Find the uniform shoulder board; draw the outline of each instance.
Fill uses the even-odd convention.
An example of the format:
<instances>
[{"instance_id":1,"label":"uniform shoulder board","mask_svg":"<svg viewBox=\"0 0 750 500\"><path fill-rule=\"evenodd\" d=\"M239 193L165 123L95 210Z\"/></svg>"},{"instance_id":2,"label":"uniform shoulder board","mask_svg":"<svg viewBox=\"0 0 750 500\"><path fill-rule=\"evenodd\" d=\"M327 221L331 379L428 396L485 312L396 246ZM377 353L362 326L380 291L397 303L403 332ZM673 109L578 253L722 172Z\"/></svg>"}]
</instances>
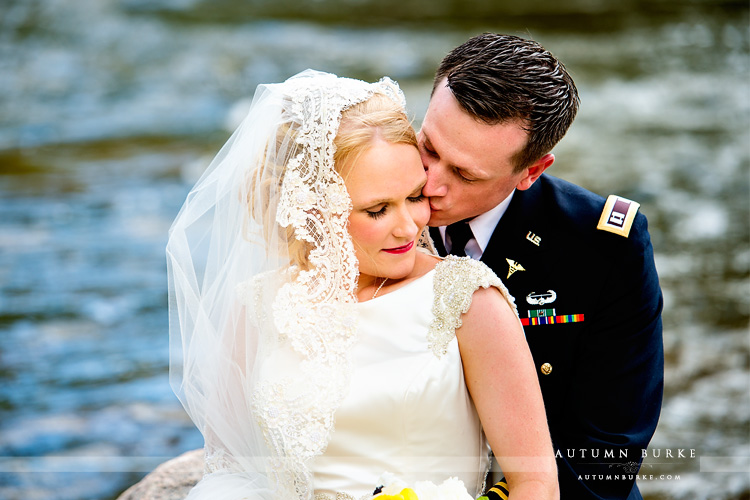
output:
<instances>
[{"instance_id":1,"label":"uniform shoulder board","mask_svg":"<svg viewBox=\"0 0 750 500\"><path fill-rule=\"evenodd\" d=\"M610 195L606 202L598 224L597 229L614 233L627 238L636 215L639 208L640 204L628 199L614 195Z\"/></svg>"}]
</instances>

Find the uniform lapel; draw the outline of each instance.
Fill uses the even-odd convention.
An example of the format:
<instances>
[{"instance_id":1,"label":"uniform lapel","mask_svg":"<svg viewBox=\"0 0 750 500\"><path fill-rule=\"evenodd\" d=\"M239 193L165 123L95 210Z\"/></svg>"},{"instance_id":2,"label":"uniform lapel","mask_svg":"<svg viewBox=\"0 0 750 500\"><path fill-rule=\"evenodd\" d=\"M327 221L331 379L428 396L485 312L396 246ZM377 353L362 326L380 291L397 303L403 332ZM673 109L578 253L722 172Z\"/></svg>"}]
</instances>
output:
<instances>
[{"instance_id":1,"label":"uniform lapel","mask_svg":"<svg viewBox=\"0 0 750 500\"><path fill-rule=\"evenodd\" d=\"M446 250L438 227L430 227L429 230L430 235L433 241L434 245L440 256L445 257L447 254L447 250Z\"/></svg>"},{"instance_id":2,"label":"uniform lapel","mask_svg":"<svg viewBox=\"0 0 750 500\"><path fill-rule=\"evenodd\" d=\"M515 192L508 208L496 227L481 260L494 270L497 275L504 281L509 288L516 283L526 281L533 272L534 267L542 258L544 251L544 235L548 221L542 216L543 208L537 183L528 190Z\"/></svg>"}]
</instances>

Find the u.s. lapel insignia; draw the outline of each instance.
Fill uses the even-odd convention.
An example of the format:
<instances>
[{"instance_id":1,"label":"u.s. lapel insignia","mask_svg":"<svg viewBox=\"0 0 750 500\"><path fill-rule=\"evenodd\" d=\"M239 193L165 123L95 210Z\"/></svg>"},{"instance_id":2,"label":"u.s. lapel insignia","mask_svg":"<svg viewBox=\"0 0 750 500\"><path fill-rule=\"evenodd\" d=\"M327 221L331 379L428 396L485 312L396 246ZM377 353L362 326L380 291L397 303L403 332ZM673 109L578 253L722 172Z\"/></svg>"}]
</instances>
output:
<instances>
[{"instance_id":1,"label":"u.s. lapel insignia","mask_svg":"<svg viewBox=\"0 0 750 500\"><path fill-rule=\"evenodd\" d=\"M640 204L631 200L614 195L610 195L606 202L598 224L597 229L614 233L627 238Z\"/></svg>"},{"instance_id":2,"label":"u.s. lapel insignia","mask_svg":"<svg viewBox=\"0 0 750 500\"><path fill-rule=\"evenodd\" d=\"M509 266L509 270L506 279L510 278L516 271L525 271L525 268L519 263L511 259L506 258L507 263L508 262Z\"/></svg>"},{"instance_id":3,"label":"u.s. lapel insignia","mask_svg":"<svg viewBox=\"0 0 750 500\"><path fill-rule=\"evenodd\" d=\"M526 236L526 239L532 243L537 246L540 246L541 240L541 238L531 231L529 231Z\"/></svg>"},{"instance_id":4,"label":"u.s. lapel insignia","mask_svg":"<svg viewBox=\"0 0 750 500\"><path fill-rule=\"evenodd\" d=\"M553 290L549 290L545 293L540 293L538 294L533 291L525 297L528 304L535 305L542 305L551 303L556 300L556 294Z\"/></svg>"}]
</instances>

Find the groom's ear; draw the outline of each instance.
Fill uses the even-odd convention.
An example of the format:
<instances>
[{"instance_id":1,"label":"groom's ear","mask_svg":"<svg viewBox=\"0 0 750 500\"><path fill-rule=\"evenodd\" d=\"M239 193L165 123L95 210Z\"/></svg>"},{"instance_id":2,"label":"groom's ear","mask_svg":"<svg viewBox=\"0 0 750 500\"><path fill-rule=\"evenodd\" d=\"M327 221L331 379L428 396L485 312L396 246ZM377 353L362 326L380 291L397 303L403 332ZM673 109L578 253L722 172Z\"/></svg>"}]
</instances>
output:
<instances>
[{"instance_id":1,"label":"groom's ear","mask_svg":"<svg viewBox=\"0 0 750 500\"><path fill-rule=\"evenodd\" d=\"M555 155L548 153L524 170L521 180L517 183L516 188L519 190L525 190L529 189L545 170L553 164L555 160Z\"/></svg>"}]
</instances>

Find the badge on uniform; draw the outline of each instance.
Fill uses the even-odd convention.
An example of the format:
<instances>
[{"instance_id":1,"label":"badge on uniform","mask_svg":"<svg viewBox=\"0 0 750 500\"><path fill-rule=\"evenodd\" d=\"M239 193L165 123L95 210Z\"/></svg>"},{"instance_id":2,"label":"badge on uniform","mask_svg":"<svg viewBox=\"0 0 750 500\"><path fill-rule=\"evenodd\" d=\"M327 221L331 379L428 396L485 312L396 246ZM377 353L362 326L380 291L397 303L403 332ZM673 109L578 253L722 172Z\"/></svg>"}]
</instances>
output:
<instances>
[{"instance_id":1,"label":"badge on uniform","mask_svg":"<svg viewBox=\"0 0 750 500\"><path fill-rule=\"evenodd\" d=\"M532 243L537 246L540 246L541 242L541 237L536 235L536 234L531 231L529 231L526 236L526 239Z\"/></svg>"},{"instance_id":2,"label":"badge on uniform","mask_svg":"<svg viewBox=\"0 0 750 500\"><path fill-rule=\"evenodd\" d=\"M581 322L584 320L583 314L565 315L556 315L556 308L545 308L541 309L528 309L526 318L520 318L522 325L527 326ZM537 305L541 306L552 303L557 299L557 295L555 291L550 289L545 293L537 293L533 291L526 296L526 302L532 305Z\"/></svg>"},{"instance_id":3,"label":"badge on uniform","mask_svg":"<svg viewBox=\"0 0 750 500\"><path fill-rule=\"evenodd\" d=\"M576 323L584 321L584 314L556 315L556 309L539 309L537 310L529 310L527 318L519 318L523 326L548 325L555 324Z\"/></svg>"},{"instance_id":4,"label":"badge on uniform","mask_svg":"<svg viewBox=\"0 0 750 500\"><path fill-rule=\"evenodd\" d=\"M546 309L528 310L528 317L533 318L550 317L556 315L556 309L550 308L551 309Z\"/></svg>"},{"instance_id":5,"label":"badge on uniform","mask_svg":"<svg viewBox=\"0 0 750 500\"><path fill-rule=\"evenodd\" d=\"M632 224L639 208L640 204L631 200L614 195L610 195L606 202L598 224L597 229L614 233L627 238L629 234Z\"/></svg>"},{"instance_id":6,"label":"badge on uniform","mask_svg":"<svg viewBox=\"0 0 750 500\"><path fill-rule=\"evenodd\" d=\"M527 295L526 298L527 303L534 305L542 305L554 302L557 297L556 291L550 289L545 293L538 293L532 292Z\"/></svg>"},{"instance_id":7,"label":"badge on uniform","mask_svg":"<svg viewBox=\"0 0 750 500\"><path fill-rule=\"evenodd\" d=\"M525 271L525 268L519 263L511 259L507 258L506 259L507 263L509 264L509 268L508 273L506 279L508 279L517 271Z\"/></svg>"}]
</instances>

